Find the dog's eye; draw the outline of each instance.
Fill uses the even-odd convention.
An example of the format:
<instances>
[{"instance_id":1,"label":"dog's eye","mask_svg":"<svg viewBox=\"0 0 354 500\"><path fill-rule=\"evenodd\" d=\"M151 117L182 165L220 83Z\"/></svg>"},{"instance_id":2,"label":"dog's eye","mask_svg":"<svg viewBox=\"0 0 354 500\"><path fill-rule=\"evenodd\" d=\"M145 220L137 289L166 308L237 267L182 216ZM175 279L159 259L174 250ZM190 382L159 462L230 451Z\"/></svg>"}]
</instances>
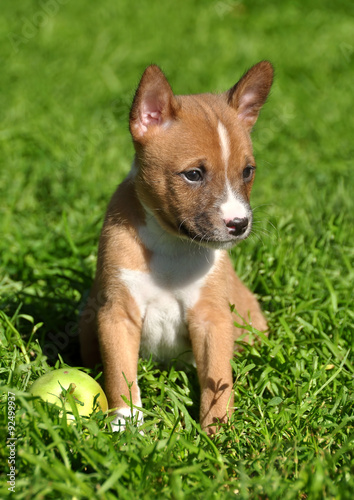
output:
<instances>
[{"instance_id":1,"label":"dog's eye","mask_svg":"<svg viewBox=\"0 0 354 500\"><path fill-rule=\"evenodd\" d=\"M243 171L243 181L247 183L251 181L253 177L255 169L255 167L248 165Z\"/></svg>"},{"instance_id":2,"label":"dog's eye","mask_svg":"<svg viewBox=\"0 0 354 500\"><path fill-rule=\"evenodd\" d=\"M191 182L200 182L202 179L203 181L203 175L200 169L193 169L193 170L182 172L182 174L185 178L186 179Z\"/></svg>"}]
</instances>

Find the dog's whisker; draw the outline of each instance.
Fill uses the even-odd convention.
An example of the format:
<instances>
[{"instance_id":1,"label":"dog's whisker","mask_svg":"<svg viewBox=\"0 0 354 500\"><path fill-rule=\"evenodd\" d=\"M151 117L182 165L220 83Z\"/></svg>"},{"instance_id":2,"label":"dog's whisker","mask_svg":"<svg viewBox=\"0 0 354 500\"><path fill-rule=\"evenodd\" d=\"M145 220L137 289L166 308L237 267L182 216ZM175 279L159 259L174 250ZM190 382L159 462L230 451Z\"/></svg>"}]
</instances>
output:
<instances>
[{"instance_id":1,"label":"dog's whisker","mask_svg":"<svg viewBox=\"0 0 354 500\"><path fill-rule=\"evenodd\" d=\"M258 210L262 207L271 207L274 205L270 204L262 204L258 205L254 207L252 207L253 212L258 211L260 211Z\"/></svg>"}]
</instances>

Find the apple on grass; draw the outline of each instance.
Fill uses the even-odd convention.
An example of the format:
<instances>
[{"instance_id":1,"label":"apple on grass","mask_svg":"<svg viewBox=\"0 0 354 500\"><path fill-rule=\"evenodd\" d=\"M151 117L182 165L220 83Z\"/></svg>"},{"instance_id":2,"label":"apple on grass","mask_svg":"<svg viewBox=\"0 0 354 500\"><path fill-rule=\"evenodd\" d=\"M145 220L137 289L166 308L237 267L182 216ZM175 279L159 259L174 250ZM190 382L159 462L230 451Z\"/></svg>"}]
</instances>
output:
<instances>
[{"instance_id":1,"label":"apple on grass","mask_svg":"<svg viewBox=\"0 0 354 500\"><path fill-rule=\"evenodd\" d=\"M29 389L30 393L36 396L40 396L43 400L61 407L63 402L67 411L73 413L72 403L74 403L79 415L84 416L88 416L96 409L100 409L104 412L108 410L108 404L106 396L98 383L86 373L74 368L64 368L51 371L38 378ZM74 419L74 415L68 414L68 419Z\"/></svg>"}]
</instances>

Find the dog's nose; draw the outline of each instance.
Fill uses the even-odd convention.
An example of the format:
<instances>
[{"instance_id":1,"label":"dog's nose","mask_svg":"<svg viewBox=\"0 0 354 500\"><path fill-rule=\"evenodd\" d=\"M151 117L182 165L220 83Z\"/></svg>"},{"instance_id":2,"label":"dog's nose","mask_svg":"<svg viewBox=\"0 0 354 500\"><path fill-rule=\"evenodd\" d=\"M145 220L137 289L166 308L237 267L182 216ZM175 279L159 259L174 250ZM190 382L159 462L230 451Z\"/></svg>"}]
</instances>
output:
<instances>
[{"instance_id":1,"label":"dog's nose","mask_svg":"<svg viewBox=\"0 0 354 500\"><path fill-rule=\"evenodd\" d=\"M246 217L244 218L234 218L233 220L225 221L226 225L229 229L229 233L235 236L240 236L245 233L248 227L249 223L249 219Z\"/></svg>"}]
</instances>

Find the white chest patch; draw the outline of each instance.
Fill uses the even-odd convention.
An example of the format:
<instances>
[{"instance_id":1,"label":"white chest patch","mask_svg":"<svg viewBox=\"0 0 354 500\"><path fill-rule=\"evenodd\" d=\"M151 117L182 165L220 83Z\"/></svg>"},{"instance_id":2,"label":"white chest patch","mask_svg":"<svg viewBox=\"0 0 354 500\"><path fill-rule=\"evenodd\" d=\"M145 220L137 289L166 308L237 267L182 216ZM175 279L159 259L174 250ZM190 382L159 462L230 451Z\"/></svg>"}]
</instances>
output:
<instances>
[{"instance_id":1,"label":"white chest patch","mask_svg":"<svg viewBox=\"0 0 354 500\"><path fill-rule=\"evenodd\" d=\"M146 273L136 270L123 269L119 271L119 279L125 284L139 308L143 324L140 350L143 357L153 356L157 361L163 361L182 356L184 360L190 362L194 361L191 349L187 324L187 314L189 309L195 305L200 297L201 289L207 276L214 266L217 251L213 251L212 260L206 260L204 253L198 256L200 260L193 261L196 255L191 255L187 264L184 257L169 258L160 255L152 258L150 272ZM210 258L211 251L207 250Z\"/></svg>"}]
</instances>

